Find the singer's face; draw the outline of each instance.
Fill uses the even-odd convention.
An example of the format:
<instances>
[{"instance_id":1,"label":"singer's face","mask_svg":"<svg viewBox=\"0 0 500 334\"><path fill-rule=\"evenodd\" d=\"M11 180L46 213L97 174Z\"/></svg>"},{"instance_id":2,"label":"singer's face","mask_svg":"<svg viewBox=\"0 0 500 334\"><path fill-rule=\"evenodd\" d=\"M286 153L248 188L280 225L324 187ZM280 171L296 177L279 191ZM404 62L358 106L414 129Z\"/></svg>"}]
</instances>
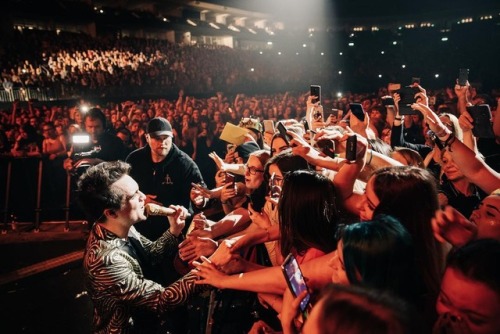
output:
<instances>
[{"instance_id":1,"label":"singer's face","mask_svg":"<svg viewBox=\"0 0 500 334\"><path fill-rule=\"evenodd\" d=\"M114 183L112 187L124 195L122 202L122 206L120 210L116 213L120 219L131 222L131 224L141 221L145 220L146 218L144 211L146 195L140 191L137 182L128 175L124 175L124 176Z\"/></svg>"},{"instance_id":2,"label":"singer's face","mask_svg":"<svg viewBox=\"0 0 500 334\"><path fill-rule=\"evenodd\" d=\"M172 137L168 135L153 136L149 135L146 138L151 149L153 161L158 162L164 159L168 154L172 146Z\"/></svg>"}]
</instances>

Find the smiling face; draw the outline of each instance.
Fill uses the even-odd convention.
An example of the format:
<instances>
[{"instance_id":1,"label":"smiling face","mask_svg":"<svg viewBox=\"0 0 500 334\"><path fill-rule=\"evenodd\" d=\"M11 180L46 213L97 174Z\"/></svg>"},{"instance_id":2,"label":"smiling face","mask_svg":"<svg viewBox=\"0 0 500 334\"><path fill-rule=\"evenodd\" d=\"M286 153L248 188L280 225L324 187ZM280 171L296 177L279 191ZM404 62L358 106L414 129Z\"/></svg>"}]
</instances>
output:
<instances>
[{"instance_id":1,"label":"smiling face","mask_svg":"<svg viewBox=\"0 0 500 334\"><path fill-rule=\"evenodd\" d=\"M378 206L380 202L374 190L374 183L375 179L373 175L369 180L366 185L365 193L363 195L361 200L358 205L358 208L360 212L360 221L367 221L372 220L374 211L377 206Z\"/></svg>"},{"instance_id":2,"label":"smiling face","mask_svg":"<svg viewBox=\"0 0 500 334\"><path fill-rule=\"evenodd\" d=\"M462 325L466 325L471 333L480 334L489 334L498 333L500 326L500 300L498 295L486 285L480 282L474 281L466 277L459 271L453 268L446 269L442 282L440 294L436 305L436 309L439 315L448 314L455 316Z\"/></svg>"}]
</instances>

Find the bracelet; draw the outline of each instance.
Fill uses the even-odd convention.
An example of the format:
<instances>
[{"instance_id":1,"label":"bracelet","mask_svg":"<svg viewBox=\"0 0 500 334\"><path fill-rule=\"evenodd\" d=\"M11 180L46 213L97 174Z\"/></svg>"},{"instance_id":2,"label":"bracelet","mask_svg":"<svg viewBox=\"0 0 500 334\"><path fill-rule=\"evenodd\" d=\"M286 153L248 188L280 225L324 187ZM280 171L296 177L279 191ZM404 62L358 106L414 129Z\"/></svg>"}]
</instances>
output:
<instances>
[{"instance_id":1,"label":"bracelet","mask_svg":"<svg viewBox=\"0 0 500 334\"><path fill-rule=\"evenodd\" d=\"M451 145L455 142L456 138L456 137L452 132L449 137L443 142L443 148L446 149L450 152L451 152Z\"/></svg>"},{"instance_id":2,"label":"bracelet","mask_svg":"<svg viewBox=\"0 0 500 334\"><path fill-rule=\"evenodd\" d=\"M221 204L226 205L230 203L227 201L221 201Z\"/></svg>"},{"instance_id":3,"label":"bracelet","mask_svg":"<svg viewBox=\"0 0 500 334\"><path fill-rule=\"evenodd\" d=\"M368 150L370 151L370 157L367 163L366 164L366 165L370 165L373 157L373 151L372 149Z\"/></svg>"},{"instance_id":4,"label":"bracelet","mask_svg":"<svg viewBox=\"0 0 500 334\"><path fill-rule=\"evenodd\" d=\"M400 121L402 120L402 117L396 117L393 119Z\"/></svg>"}]
</instances>

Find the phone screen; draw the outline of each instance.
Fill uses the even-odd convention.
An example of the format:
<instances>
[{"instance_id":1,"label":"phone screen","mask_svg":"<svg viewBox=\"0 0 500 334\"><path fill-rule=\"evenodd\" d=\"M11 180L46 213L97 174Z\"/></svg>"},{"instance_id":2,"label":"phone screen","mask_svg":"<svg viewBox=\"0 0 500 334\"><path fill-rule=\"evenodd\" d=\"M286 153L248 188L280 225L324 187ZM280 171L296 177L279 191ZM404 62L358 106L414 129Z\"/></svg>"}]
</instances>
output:
<instances>
[{"instance_id":1,"label":"phone screen","mask_svg":"<svg viewBox=\"0 0 500 334\"><path fill-rule=\"evenodd\" d=\"M225 177L225 184L231 184L233 187L235 183L235 176L233 174L226 172Z\"/></svg>"},{"instance_id":2,"label":"phone screen","mask_svg":"<svg viewBox=\"0 0 500 334\"><path fill-rule=\"evenodd\" d=\"M279 199L279 198L281 194L281 186L280 186L276 176L274 172L271 176L270 181L270 194L271 198L275 199Z\"/></svg>"},{"instance_id":3,"label":"phone screen","mask_svg":"<svg viewBox=\"0 0 500 334\"><path fill-rule=\"evenodd\" d=\"M304 291L309 291L298 263L295 257L290 253L285 260L282 265L282 270L289 287L292 293L296 297ZM305 318L306 317L311 297L309 292L300 303L300 308Z\"/></svg>"},{"instance_id":4,"label":"phone screen","mask_svg":"<svg viewBox=\"0 0 500 334\"><path fill-rule=\"evenodd\" d=\"M311 85L310 88L310 94L311 96L315 96L318 98L312 99L312 103L322 102L321 101L321 86L317 85Z\"/></svg>"},{"instance_id":5,"label":"phone screen","mask_svg":"<svg viewBox=\"0 0 500 334\"><path fill-rule=\"evenodd\" d=\"M274 133L274 124L273 120L263 120L264 130L266 132L270 133Z\"/></svg>"},{"instance_id":6,"label":"phone screen","mask_svg":"<svg viewBox=\"0 0 500 334\"><path fill-rule=\"evenodd\" d=\"M326 122L328 124L336 124L338 121L339 110L337 109L327 109L325 110L324 111L324 118L325 116L324 122ZM334 116L334 119L330 118L330 116Z\"/></svg>"}]
</instances>

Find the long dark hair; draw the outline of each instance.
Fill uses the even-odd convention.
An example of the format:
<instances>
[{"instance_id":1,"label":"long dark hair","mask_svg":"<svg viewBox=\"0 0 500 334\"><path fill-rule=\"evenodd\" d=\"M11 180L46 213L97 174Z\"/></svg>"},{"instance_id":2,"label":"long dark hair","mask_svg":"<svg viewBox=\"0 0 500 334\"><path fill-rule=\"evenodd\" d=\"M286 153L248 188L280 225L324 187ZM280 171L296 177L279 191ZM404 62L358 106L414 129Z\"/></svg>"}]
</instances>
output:
<instances>
[{"instance_id":1,"label":"long dark hair","mask_svg":"<svg viewBox=\"0 0 500 334\"><path fill-rule=\"evenodd\" d=\"M414 303L421 287L417 285L417 274L412 237L404 227L396 218L385 215L378 215L372 221L357 223L345 226L341 231L343 247L343 256L346 273L350 283L392 292L401 298Z\"/></svg>"},{"instance_id":2,"label":"long dark hair","mask_svg":"<svg viewBox=\"0 0 500 334\"><path fill-rule=\"evenodd\" d=\"M335 239L335 233L338 223L336 202L334 185L328 178L314 171L307 171L303 170L288 173L285 178L281 195L278 206L278 213L280 225L280 245L282 255L286 255L294 248L298 254L303 254L308 249L312 247L317 248L325 252L330 252L336 248Z\"/></svg>"},{"instance_id":3,"label":"long dark hair","mask_svg":"<svg viewBox=\"0 0 500 334\"><path fill-rule=\"evenodd\" d=\"M416 254L415 259L428 291L433 296L437 296L439 289L440 279L444 266L444 256L442 248L434 237L431 224L435 211L439 209L437 190L437 181L428 170L412 166L383 167L374 172L372 178L374 178L373 189L380 202L374 212L374 217L378 214L386 214L397 218L405 227L413 238Z\"/></svg>"}]
</instances>

